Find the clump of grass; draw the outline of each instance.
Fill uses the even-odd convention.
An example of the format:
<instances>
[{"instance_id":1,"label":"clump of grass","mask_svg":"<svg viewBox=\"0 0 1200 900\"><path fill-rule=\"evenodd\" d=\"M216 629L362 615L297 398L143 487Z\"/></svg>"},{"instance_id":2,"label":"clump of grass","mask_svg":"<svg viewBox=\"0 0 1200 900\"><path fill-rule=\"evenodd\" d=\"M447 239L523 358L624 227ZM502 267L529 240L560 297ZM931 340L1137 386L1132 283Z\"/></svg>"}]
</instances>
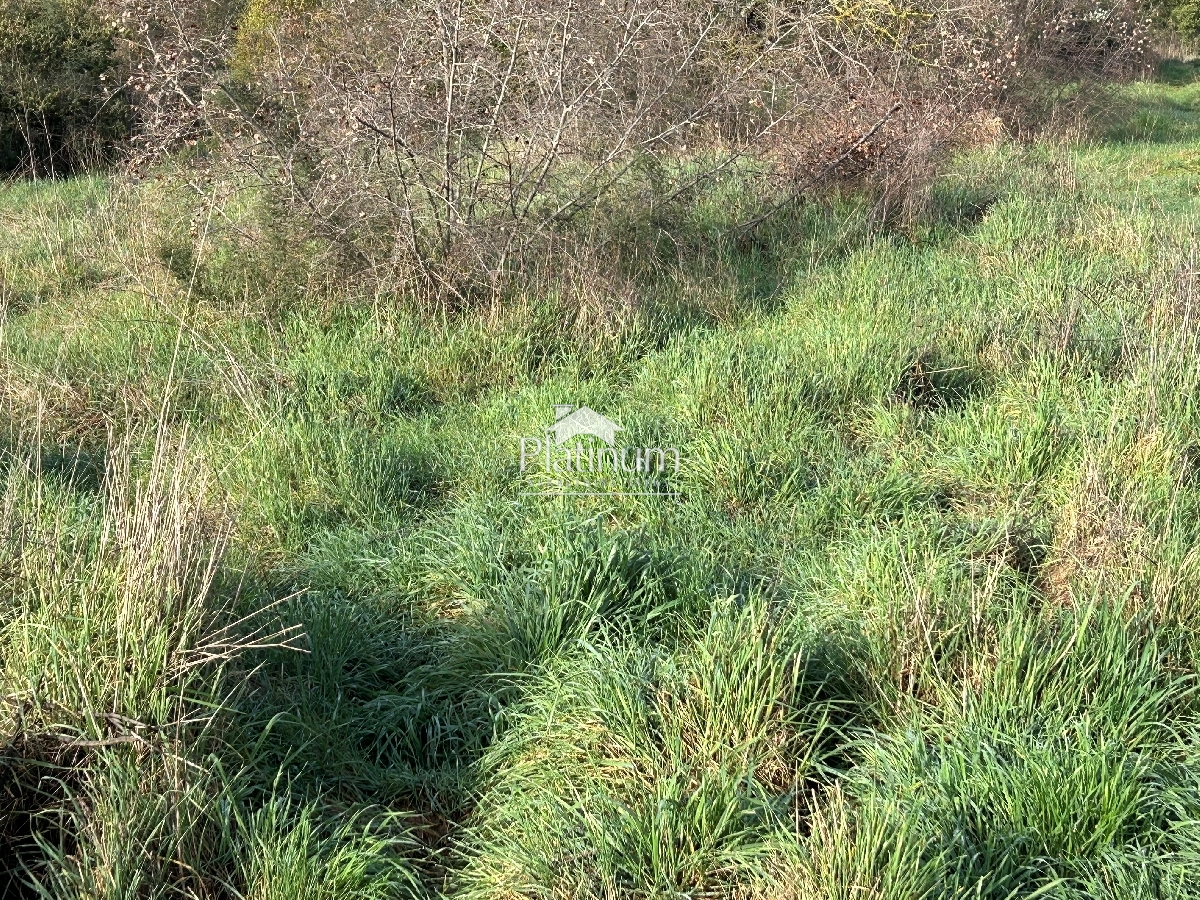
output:
<instances>
[{"instance_id":1,"label":"clump of grass","mask_svg":"<svg viewBox=\"0 0 1200 900\"><path fill-rule=\"evenodd\" d=\"M92 740L105 738L112 729L104 717L136 719L154 728L178 721L184 699L171 688L173 682L220 656L218 611L204 601L212 595L225 538L195 498L187 496L181 460L168 460L166 447L155 447L148 477L139 483L130 472L130 446L109 454L101 491L80 496L35 477L27 460L14 460L7 472L5 502L8 609L4 659L6 697L26 709L19 714L23 728L74 730ZM98 528L89 514L99 512Z\"/></svg>"},{"instance_id":2,"label":"clump of grass","mask_svg":"<svg viewBox=\"0 0 1200 900\"><path fill-rule=\"evenodd\" d=\"M399 896L422 896L424 892L407 856L416 847L404 818L391 814L360 812L338 818L314 805L298 806L284 794L273 799L240 824L245 832L238 863L246 900L290 900L294 898L363 898L367 900L390 900Z\"/></svg>"},{"instance_id":3,"label":"clump of grass","mask_svg":"<svg viewBox=\"0 0 1200 900\"><path fill-rule=\"evenodd\" d=\"M716 605L705 628L672 652L606 642L554 668L513 714L510 728L482 760L489 777L469 830L471 855L463 874L462 896L617 896L634 893L654 896L728 889L763 878L774 840L803 802L807 782L820 778L821 764L832 744L839 697L821 677L820 650L799 622L775 619L761 597L743 606L735 602Z\"/></svg>"},{"instance_id":4,"label":"clump of grass","mask_svg":"<svg viewBox=\"0 0 1200 900\"><path fill-rule=\"evenodd\" d=\"M115 848L124 825L155 823L145 837L154 844L187 841L186 830L160 833L171 794L186 790L185 771L161 754L177 754L184 734L200 733L211 716L204 706L220 700L221 669L235 645L234 634L223 627L217 579L226 533L205 511L202 498L190 492L183 470L185 457L161 442L153 448L148 473L134 475L131 443L121 443L108 452L102 478L96 486L43 477L37 447L6 454L0 525L3 530L3 629L0 633L0 696L4 697L2 731L9 754L41 760L43 771L30 798L43 795L44 810L28 810L34 841L50 852L38 822L71 837L57 849L78 859L77 877L100 880L104 891L120 889L142 864L134 847ZM61 868L34 867L38 875L66 876ZM76 789L90 810L68 803ZM126 821L129 802L144 816ZM158 798L142 777L164 791ZM19 782L23 767L8 769ZM102 807L107 794L117 807ZM93 851L103 859L90 866Z\"/></svg>"},{"instance_id":5,"label":"clump of grass","mask_svg":"<svg viewBox=\"0 0 1200 900\"><path fill-rule=\"evenodd\" d=\"M1095 604L1044 618L1017 610L994 648L978 658L973 685L950 683L941 701L887 736L874 736L860 744L861 763L817 816L811 836L801 842L801 896L849 896L862 887L881 897L942 895L1004 897L1040 892L1050 896L1141 896L1145 890L1184 891L1197 862L1196 797L1192 792L1196 712L1194 675L1177 667L1187 637L1114 605Z\"/></svg>"},{"instance_id":6,"label":"clump of grass","mask_svg":"<svg viewBox=\"0 0 1200 900\"><path fill-rule=\"evenodd\" d=\"M37 446L18 439L4 457L0 556L0 682L3 777L16 807L4 817L5 877L56 897L194 895L238 874L236 860L253 860L254 889L276 897L293 873L269 854L309 853L314 873L339 871L332 896L349 896L373 880L374 862L363 862L361 872L347 858L363 839L361 860L376 859L379 839L370 827L356 839L349 820L334 852L302 831L286 838L272 831L240 796L238 780L223 780L209 755L219 747L238 657L248 648L288 644L290 629L271 634L255 626L255 617L237 616L237 584L222 567L231 527L223 509L214 504L188 454L161 429L148 442L114 439L97 482L45 475ZM265 857L246 853L247 830Z\"/></svg>"}]
</instances>

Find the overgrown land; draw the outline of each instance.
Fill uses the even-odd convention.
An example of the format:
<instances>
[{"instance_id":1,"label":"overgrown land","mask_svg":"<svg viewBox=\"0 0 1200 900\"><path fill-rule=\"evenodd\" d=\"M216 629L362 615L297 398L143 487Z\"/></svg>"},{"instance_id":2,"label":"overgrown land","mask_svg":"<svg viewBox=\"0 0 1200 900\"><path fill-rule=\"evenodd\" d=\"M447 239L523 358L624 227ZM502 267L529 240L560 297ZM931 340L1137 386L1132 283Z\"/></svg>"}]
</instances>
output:
<instances>
[{"instance_id":1,"label":"overgrown land","mask_svg":"<svg viewBox=\"0 0 1200 900\"><path fill-rule=\"evenodd\" d=\"M931 96L927 68L872 95L848 73L806 112L721 110L689 69L686 109L537 90L579 82L549 47L517 82L518 62L446 69L488 82L494 116L412 125L442 141L421 145L367 98L425 96L406 68L360 82L269 16L317 17L320 36L337 32L317 3L240 7L229 44L216 24L175 56L72 70L126 86L103 100L119 121L78 115L65 86L0 147L20 173L0 193L0 898L351 900L382 898L1113 898L1200 898L1200 64L1155 60L1101 89L1034 66L1035 82ZM621 445L680 450L652 494L546 496L539 472L521 469L520 437L545 435L557 403L591 407L622 425ZM638 51L637 84L673 84L651 46L679 54L672 26ZM908 15L880 5L861 41L912 62L877 32ZM768 57L722 45L727 87ZM819 141L812 110L824 102L847 118ZM568 125L531 151L540 108ZM254 83L291 96L293 119L253 93ZM577 148L620 120L603 159ZM92 46L80 28L66 42L24 6L54 46ZM599 65L619 82L627 59L619 43ZM211 108L208 104L208 52L225 60ZM433 29L478 26L460 8ZM508 103L520 104L520 123L498 130ZM750 16L749 33L793 33ZM515 48L532 33L492 25Z\"/></svg>"}]
</instances>

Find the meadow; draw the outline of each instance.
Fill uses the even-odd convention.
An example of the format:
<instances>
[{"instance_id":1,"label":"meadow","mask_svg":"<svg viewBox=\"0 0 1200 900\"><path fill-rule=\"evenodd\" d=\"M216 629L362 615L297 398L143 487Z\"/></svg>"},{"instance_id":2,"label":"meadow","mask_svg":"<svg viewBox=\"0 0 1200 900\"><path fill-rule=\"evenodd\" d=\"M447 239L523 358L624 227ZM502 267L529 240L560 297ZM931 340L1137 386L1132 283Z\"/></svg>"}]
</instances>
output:
<instances>
[{"instance_id":1,"label":"meadow","mask_svg":"<svg viewBox=\"0 0 1200 900\"><path fill-rule=\"evenodd\" d=\"M483 308L436 308L322 277L302 244L270 239L251 193L201 205L166 180L95 177L11 184L0 190L0 460L0 896L69 898L847 898L1179 898L1200 896L1200 256L1200 68L1176 62L1157 80L1124 87L1107 120L1085 135L971 150L935 181L927 214L903 226L882 225L857 193L797 205L746 240L726 240L739 197L708 197L621 277L581 295L544 291ZM539 496L540 481L519 469L519 437L544 433L556 404L586 405L622 424L628 445L680 448L662 496Z\"/></svg>"}]
</instances>

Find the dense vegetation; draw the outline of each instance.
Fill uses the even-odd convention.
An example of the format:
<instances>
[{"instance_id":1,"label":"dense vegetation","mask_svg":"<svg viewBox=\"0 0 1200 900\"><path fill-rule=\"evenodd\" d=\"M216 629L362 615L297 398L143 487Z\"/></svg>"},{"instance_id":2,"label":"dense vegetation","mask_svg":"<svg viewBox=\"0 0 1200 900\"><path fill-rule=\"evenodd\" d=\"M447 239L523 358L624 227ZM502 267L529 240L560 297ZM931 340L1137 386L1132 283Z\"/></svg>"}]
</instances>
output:
<instances>
[{"instance_id":1,"label":"dense vegetation","mask_svg":"<svg viewBox=\"0 0 1200 900\"><path fill-rule=\"evenodd\" d=\"M321 898L450 897L1192 897L1200 890L1200 730L1195 681L1200 635L1197 266L1200 94L1193 66L1174 64L1165 83L1128 86L1102 135L968 151L933 183L926 216L883 228L870 196L848 192L788 207L747 237L729 229L762 207L731 180L637 232L641 256L480 306L453 309L338 276L316 237L268 228L273 199L254 181L198 204L170 178L16 183L0 192L0 363L6 433L0 496L0 857L12 896ZM672 496L543 498L518 465L518 435L539 434L564 402L589 405L623 424L631 443L682 448Z\"/></svg>"},{"instance_id":2,"label":"dense vegetation","mask_svg":"<svg viewBox=\"0 0 1200 900\"><path fill-rule=\"evenodd\" d=\"M526 0L0 0L0 170L28 178L0 191L0 893L61 898L708 897L1187 897L1200 893L1197 546L1197 67L1175 60L1150 73L1148 8L1131 0L972 1L541 4ZM679 448L679 466L649 482L615 475L625 493L551 495L521 453L564 404L591 406L618 421L628 445ZM1194 9L1186 1L1159 6L1159 25L1194 34Z\"/></svg>"},{"instance_id":3,"label":"dense vegetation","mask_svg":"<svg viewBox=\"0 0 1200 900\"><path fill-rule=\"evenodd\" d=\"M78 171L98 168L110 160L116 143L128 135L130 127L129 105L118 84L115 30L89 0L3 0L0 4L0 175L22 172L37 176L62 176Z\"/></svg>"},{"instance_id":4,"label":"dense vegetation","mask_svg":"<svg viewBox=\"0 0 1200 900\"><path fill-rule=\"evenodd\" d=\"M1004 129L1021 136L1079 117L1104 100L1106 85L1148 71L1150 31L1145 6L1135 0L1003 0L868 2L799 0L543 3L527 0L414 0L402 9L381 0L257 0L244 4L203 0L109 0L135 10L124 43L140 123L135 144L138 165L183 164L191 182L220 192L232 183L252 185L271 206L271 226L311 238L310 250L336 257L339 268L382 285L459 308L561 284L564 266L611 275L646 253L645 241L688 239L669 226L697 203L737 194L743 238L797 199L851 186L872 196L876 220L912 220L920 214L936 171L956 152L987 141Z\"/></svg>"}]
</instances>

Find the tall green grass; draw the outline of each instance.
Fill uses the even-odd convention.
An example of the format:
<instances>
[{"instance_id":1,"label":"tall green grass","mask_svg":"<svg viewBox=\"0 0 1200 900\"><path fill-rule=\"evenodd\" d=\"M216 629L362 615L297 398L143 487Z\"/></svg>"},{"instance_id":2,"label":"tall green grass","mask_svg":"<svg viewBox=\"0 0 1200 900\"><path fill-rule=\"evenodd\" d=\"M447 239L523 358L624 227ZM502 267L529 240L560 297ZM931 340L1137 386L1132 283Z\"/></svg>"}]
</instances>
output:
<instances>
[{"instance_id":1,"label":"tall green grass","mask_svg":"<svg viewBox=\"0 0 1200 900\"><path fill-rule=\"evenodd\" d=\"M0 517L1 840L13 896L322 898L411 897L1175 898L1200 894L1200 794L1196 686L1200 522L1197 86L1132 85L1106 134L970 153L936 184L928 220L881 230L861 197L830 198L767 223L755 242L724 240L728 199L700 198L687 221L663 223L634 265L589 282L577 263L560 285L488 309L436 310L331 279L299 249L262 239L252 198L198 210L170 186L93 181L14 186L0 194L0 299L5 440ZM681 448L670 496L541 497L519 468L517 439L548 426L554 403L586 404L619 421L630 444Z\"/></svg>"}]
</instances>

